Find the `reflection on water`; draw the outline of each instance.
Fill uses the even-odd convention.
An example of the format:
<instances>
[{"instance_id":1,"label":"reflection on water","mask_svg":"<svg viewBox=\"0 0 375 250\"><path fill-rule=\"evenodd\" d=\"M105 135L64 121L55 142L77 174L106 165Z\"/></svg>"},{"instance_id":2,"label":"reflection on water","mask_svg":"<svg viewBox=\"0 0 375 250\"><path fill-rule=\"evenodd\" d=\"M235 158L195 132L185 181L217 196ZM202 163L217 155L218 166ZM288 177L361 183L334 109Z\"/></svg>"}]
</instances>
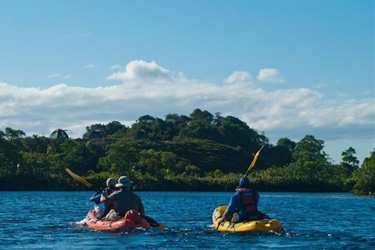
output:
<instances>
[{"instance_id":1,"label":"reflection on water","mask_svg":"<svg viewBox=\"0 0 375 250\"><path fill-rule=\"evenodd\" d=\"M166 230L152 228L148 230L139 229L110 231L99 231L80 226L75 223L83 219L92 205L89 201L90 192L1 192L0 211L2 218L0 222L0 249L92 249L115 248L138 249L142 248L151 249L253 249L268 248L299 249L369 249L375 247L375 229L372 222L375 211L375 199L349 194L271 193L261 193L259 209L282 222L286 232L278 233L262 233L258 232L234 233L214 231L208 226L212 224L211 215L216 206L227 204L232 193L192 192L137 192L143 200L147 214L170 228Z\"/></svg>"}]
</instances>

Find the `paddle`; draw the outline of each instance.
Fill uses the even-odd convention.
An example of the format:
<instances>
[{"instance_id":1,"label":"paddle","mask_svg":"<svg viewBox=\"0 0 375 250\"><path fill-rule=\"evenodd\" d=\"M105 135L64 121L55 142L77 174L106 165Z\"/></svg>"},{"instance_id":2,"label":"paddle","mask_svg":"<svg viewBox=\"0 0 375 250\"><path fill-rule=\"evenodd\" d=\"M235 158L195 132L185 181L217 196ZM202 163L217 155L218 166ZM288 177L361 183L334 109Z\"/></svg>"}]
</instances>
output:
<instances>
[{"instance_id":1,"label":"paddle","mask_svg":"<svg viewBox=\"0 0 375 250\"><path fill-rule=\"evenodd\" d=\"M259 155L259 154L265 145L262 145L262 146L255 155L254 158L245 174L244 177L248 177L247 176L251 170L254 166L256 162Z\"/></svg>"},{"instance_id":2,"label":"paddle","mask_svg":"<svg viewBox=\"0 0 375 250\"><path fill-rule=\"evenodd\" d=\"M92 187L92 184L87 181L83 178L74 173L68 168L66 168L67 173L75 179L81 182L87 186L88 188ZM156 222L155 220L148 216L140 216L142 217L153 227L155 227L165 229L167 228L164 224ZM96 191L98 192L94 195L98 194L99 191Z\"/></svg>"},{"instance_id":3,"label":"paddle","mask_svg":"<svg viewBox=\"0 0 375 250\"><path fill-rule=\"evenodd\" d=\"M141 215L142 219L143 218L153 227L164 229L168 228L164 225L164 224L156 222L153 218L149 217L150 216Z\"/></svg>"}]
</instances>

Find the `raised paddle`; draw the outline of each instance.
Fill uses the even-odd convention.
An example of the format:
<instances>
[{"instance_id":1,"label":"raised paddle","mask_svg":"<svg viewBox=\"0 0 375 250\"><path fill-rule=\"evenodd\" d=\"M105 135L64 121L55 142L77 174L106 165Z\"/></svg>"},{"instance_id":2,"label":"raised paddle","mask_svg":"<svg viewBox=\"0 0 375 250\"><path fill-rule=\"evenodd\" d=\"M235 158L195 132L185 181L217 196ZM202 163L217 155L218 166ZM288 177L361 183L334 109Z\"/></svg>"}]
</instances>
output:
<instances>
[{"instance_id":1,"label":"raised paddle","mask_svg":"<svg viewBox=\"0 0 375 250\"><path fill-rule=\"evenodd\" d=\"M91 188L92 186L92 184L87 181L83 178L74 173L68 168L64 169L68 172L67 173L75 179L86 185L87 187Z\"/></svg>"},{"instance_id":2,"label":"raised paddle","mask_svg":"<svg viewBox=\"0 0 375 250\"><path fill-rule=\"evenodd\" d=\"M259 154L265 145L262 145L262 146L255 155L254 158L245 174L244 177L248 177L247 176L251 170L254 166L256 162L259 155Z\"/></svg>"},{"instance_id":3,"label":"raised paddle","mask_svg":"<svg viewBox=\"0 0 375 250\"><path fill-rule=\"evenodd\" d=\"M92 184L88 182L88 181L74 173L68 168L66 168L67 173L75 179L81 182L87 186L88 188L92 187ZM140 216L142 217L153 227L162 228L160 229L165 229L167 228L164 224L156 222L154 219L148 216Z\"/></svg>"}]
</instances>

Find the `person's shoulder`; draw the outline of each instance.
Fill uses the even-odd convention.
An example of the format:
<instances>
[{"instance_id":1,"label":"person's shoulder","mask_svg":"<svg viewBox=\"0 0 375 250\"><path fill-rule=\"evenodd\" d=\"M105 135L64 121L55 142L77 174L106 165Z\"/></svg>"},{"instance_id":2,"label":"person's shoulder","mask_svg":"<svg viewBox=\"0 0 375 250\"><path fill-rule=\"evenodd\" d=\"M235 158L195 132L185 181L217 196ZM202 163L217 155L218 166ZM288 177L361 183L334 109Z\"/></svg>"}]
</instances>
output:
<instances>
[{"instance_id":1,"label":"person's shoulder","mask_svg":"<svg viewBox=\"0 0 375 250\"><path fill-rule=\"evenodd\" d=\"M232 195L232 199L238 199L240 196L241 195L237 192Z\"/></svg>"},{"instance_id":2,"label":"person's shoulder","mask_svg":"<svg viewBox=\"0 0 375 250\"><path fill-rule=\"evenodd\" d=\"M116 196L120 194L121 192L121 190L116 190L109 195L110 196Z\"/></svg>"}]
</instances>

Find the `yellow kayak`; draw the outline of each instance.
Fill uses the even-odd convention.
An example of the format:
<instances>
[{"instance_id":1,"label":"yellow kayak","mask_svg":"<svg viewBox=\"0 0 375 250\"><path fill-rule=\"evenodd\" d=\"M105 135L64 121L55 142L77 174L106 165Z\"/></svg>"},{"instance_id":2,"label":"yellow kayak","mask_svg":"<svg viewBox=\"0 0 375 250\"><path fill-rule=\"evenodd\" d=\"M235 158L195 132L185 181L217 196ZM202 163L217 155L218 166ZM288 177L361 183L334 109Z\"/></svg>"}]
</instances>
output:
<instances>
[{"instance_id":1,"label":"yellow kayak","mask_svg":"<svg viewBox=\"0 0 375 250\"><path fill-rule=\"evenodd\" d=\"M243 231L274 231L274 232L282 230L282 225L278 220L274 219L264 219L244 222L234 223L228 221L222 222L218 228L217 229L217 225L221 218L227 207L228 206L218 206L214 211L212 216L212 220L215 228L220 231L245 232Z\"/></svg>"}]
</instances>

